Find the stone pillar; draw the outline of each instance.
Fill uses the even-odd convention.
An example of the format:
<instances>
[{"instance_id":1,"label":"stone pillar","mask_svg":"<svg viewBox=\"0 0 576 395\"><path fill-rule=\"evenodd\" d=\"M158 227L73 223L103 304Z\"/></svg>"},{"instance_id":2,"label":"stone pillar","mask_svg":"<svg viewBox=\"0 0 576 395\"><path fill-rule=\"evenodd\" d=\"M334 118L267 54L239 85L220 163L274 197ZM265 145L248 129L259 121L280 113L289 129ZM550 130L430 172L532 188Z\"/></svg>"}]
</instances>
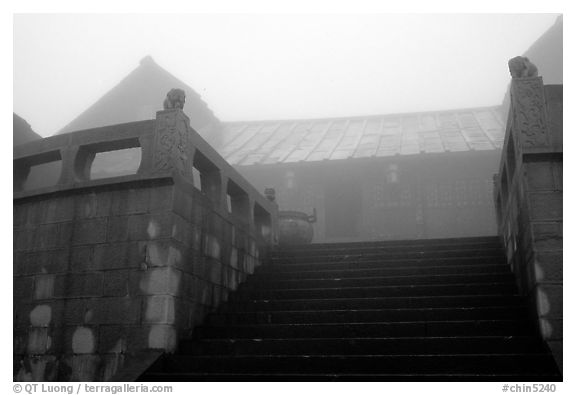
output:
<instances>
[{"instance_id":1,"label":"stone pillar","mask_svg":"<svg viewBox=\"0 0 576 395\"><path fill-rule=\"evenodd\" d=\"M191 176L192 172L194 151L190 139L190 120L181 109L169 109L171 110L158 111L156 115L156 124L154 133L153 156L152 164L153 172L170 171L175 170L183 174Z\"/></svg>"},{"instance_id":2,"label":"stone pillar","mask_svg":"<svg viewBox=\"0 0 576 395\"><path fill-rule=\"evenodd\" d=\"M513 159L517 168L514 172L518 182L508 186L511 195L508 211L508 218L515 219L506 226L518 235L518 243L508 243L508 250L518 250L517 256L521 257L517 263L516 274L519 278L524 291L531 300L542 336L552 351L560 368L562 369L563 319L563 272L562 268L563 234L562 147L557 142L562 140L557 135L563 131L550 125L558 124L555 119L551 124L549 117L562 117L554 108L562 105L562 95L549 94L562 88L555 86L544 86L541 77L527 77L523 78L513 78L511 86L511 108L508 133L513 137L517 158ZM560 103L551 103L554 97Z\"/></svg>"},{"instance_id":3,"label":"stone pillar","mask_svg":"<svg viewBox=\"0 0 576 395\"><path fill-rule=\"evenodd\" d=\"M515 134L520 137L520 143L523 148L545 148L549 146L549 141L547 127L544 88L542 77L530 77L526 78L513 78L512 83L511 90L513 106L513 118Z\"/></svg>"}]
</instances>

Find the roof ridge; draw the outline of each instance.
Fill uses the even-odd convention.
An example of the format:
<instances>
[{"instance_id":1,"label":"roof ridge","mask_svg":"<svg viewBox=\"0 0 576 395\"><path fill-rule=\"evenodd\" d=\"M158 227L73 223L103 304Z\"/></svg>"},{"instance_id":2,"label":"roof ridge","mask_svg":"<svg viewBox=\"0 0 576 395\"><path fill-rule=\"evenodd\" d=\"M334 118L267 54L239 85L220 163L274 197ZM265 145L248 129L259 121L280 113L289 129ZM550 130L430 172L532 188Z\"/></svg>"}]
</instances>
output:
<instances>
[{"instance_id":1,"label":"roof ridge","mask_svg":"<svg viewBox=\"0 0 576 395\"><path fill-rule=\"evenodd\" d=\"M496 105L462 108L458 108L443 110L431 110L414 112L387 113L360 115L344 116L330 117L298 118L268 119L245 120L227 121L220 121L224 124L260 123L287 122L326 121L351 120L386 117L411 116L418 115L465 112L468 111L486 111L501 108L502 104L494 104Z\"/></svg>"},{"instance_id":2,"label":"roof ridge","mask_svg":"<svg viewBox=\"0 0 576 395\"><path fill-rule=\"evenodd\" d=\"M271 125L284 125L300 131L296 134L292 133L276 143L267 155L261 155L260 148L268 142L261 139L253 139L254 136L248 136L243 140L241 149L235 149L236 156L225 155L232 165L246 165L269 164L271 156L282 155L273 163L310 162L324 160L343 160L349 158L366 158L402 155L482 151L489 150L493 151L501 149L499 142L503 140L504 126L498 116L501 106L474 107L474 108L381 115L293 120L277 120L236 122L232 123L222 122L225 132L232 134L241 128L257 129ZM298 151L305 135L300 128L315 129L326 123L330 125L324 128L314 145ZM370 139L363 140L369 122L380 124L372 133ZM341 130L333 136L329 143L326 139L329 130L337 123L341 125ZM324 154L316 153L319 146L323 146L329 150ZM429 118L433 121L424 125L424 121ZM364 140L365 147L359 147ZM341 144L346 138L346 144Z\"/></svg>"}]
</instances>

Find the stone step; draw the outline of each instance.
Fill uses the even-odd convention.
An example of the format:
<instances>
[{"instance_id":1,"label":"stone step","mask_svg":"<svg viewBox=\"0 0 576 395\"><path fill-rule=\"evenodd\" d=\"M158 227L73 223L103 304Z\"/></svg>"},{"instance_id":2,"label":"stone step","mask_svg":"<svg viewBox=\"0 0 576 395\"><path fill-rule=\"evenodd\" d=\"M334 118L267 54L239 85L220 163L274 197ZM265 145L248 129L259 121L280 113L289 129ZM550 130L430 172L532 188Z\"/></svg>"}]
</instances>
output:
<instances>
[{"instance_id":1,"label":"stone step","mask_svg":"<svg viewBox=\"0 0 576 395\"><path fill-rule=\"evenodd\" d=\"M474 244L479 245L487 245L501 246L501 239L497 236L488 236L484 237L451 238L431 239L410 239L398 240L376 241L353 242L339 243L316 243L305 245L278 247L278 253L288 253L292 251L308 251L330 249L346 249L384 247L398 247L408 248L416 246L452 246L457 248L458 246Z\"/></svg>"},{"instance_id":2,"label":"stone step","mask_svg":"<svg viewBox=\"0 0 576 395\"><path fill-rule=\"evenodd\" d=\"M220 339L186 340L180 344L181 354L202 355L332 355L421 355L503 353L507 354L522 353L544 353L546 349L541 340L534 336L513 336L509 337L495 336L483 337L443 337L383 338L343 338L285 339Z\"/></svg>"},{"instance_id":3,"label":"stone step","mask_svg":"<svg viewBox=\"0 0 576 395\"><path fill-rule=\"evenodd\" d=\"M456 274L420 275L390 276L365 277L332 278L283 280L275 279L268 279L254 278L244 284L240 285L242 290L256 289L303 289L326 288L370 287L382 286L423 285L431 284L436 285L461 284L474 283L514 283L514 275L509 271L508 273Z\"/></svg>"},{"instance_id":4,"label":"stone step","mask_svg":"<svg viewBox=\"0 0 576 395\"><path fill-rule=\"evenodd\" d=\"M376 374L384 372L388 374L493 374L497 373L516 374L555 374L550 354L488 354L482 354L402 355L364 355L358 356L324 355L320 356L298 355L246 356L196 356L174 355L164 359L162 370L167 372L246 373L277 373L336 374L340 373L353 374Z\"/></svg>"},{"instance_id":5,"label":"stone step","mask_svg":"<svg viewBox=\"0 0 576 395\"><path fill-rule=\"evenodd\" d=\"M317 263L330 262L337 263L345 260L364 261L371 261L378 260L387 261L401 259L427 259L450 258L490 257L501 256L502 252L501 248L491 248L489 249L457 250L433 251L418 251L408 250L393 252L352 252L333 254L328 251L325 254L316 256L307 254L300 256L278 255L269 257L269 260L274 264L284 264Z\"/></svg>"},{"instance_id":6,"label":"stone step","mask_svg":"<svg viewBox=\"0 0 576 395\"><path fill-rule=\"evenodd\" d=\"M451 266L465 266L472 265L497 264L506 265L505 259L500 253L499 255L478 257L436 258L400 259L396 258L392 259L360 260L349 258L332 261L321 262L291 263L268 262L258 269L263 271L284 272L299 272L308 271L331 270L368 269L391 268L416 267Z\"/></svg>"},{"instance_id":7,"label":"stone step","mask_svg":"<svg viewBox=\"0 0 576 395\"><path fill-rule=\"evenodd\" d=\"M339 374L277 373L226 373L184 372L177 373L169 372L148 372L139 381L154 382L177 382L181 381L190 382L337 382L341 381L346 382L534 382L541 383L562 382L563 378L558 374L542 374L537 372L520 374L490 373L486 374L477 373L473 374L458 374L454 373L440 374L388 374L384 373L370 374Z\"/></svg>"},{"instance_id":8,"label":"stone step","mask_svg":"<svg viewBox=\"0 0 576 395\"><path fill-rule=\"evenodd\" d=\"M344 269L340 270L296 271L280 271L274 270L279 266L275 265L260 266L249 281L288 280L297 279L347 278L354 277L370 277L393 276L420 275L463 274L506 273L510 273L510 269L507 265L501 264L484 264L480 265L472 265L458 266L454 265L440 266L411 266L389 267L365 268Z\"/></svg>"},{"instance_id":9,"label":"stone step","mask_svg":"<svg viewBox=\"0 0 576 395\"><path fill-rule=\"evenodd\" d=\"M289 299L267 300L252 300L226 303L219 307L218 312L255 311L279 311L330 310L350 310L373 309L420 308L472 307L495 306L518 306L525 305L526 301L524 297L517 295L488 294L486 295L467 295L396 297L372 298L344 298L322 299Z\"/></svg>"},{"instance_id":10,"label":"stone step","mask_svg":"<svg viewBox=\"0 0 576 395\"><path fill-rule=\"evenodd\" d=\"M300 338L317 338L398 337L442 337L465 336L519 336L534 335L534 329L530 323L524 320L471 320L467 321L434 321L400 322L354 323L304 324L264 324L242 325L206 325L195 328L194 339L235 338L265 339Z\"/></svg>"},{"instance_id":11,"label":"stone step","mask_svg":"<svg viewBox=\"0 0 576 395\"><path fill-rule=\"evenodd\" d=\"M443 243L433 244L418 243L406 244L366 244L356 245L352 243L345 243L338 245L315 245L315 248L300 248L302 247L281 248L271 253L271 257L288 257L317 256L328 255L333 256L360 253L383 253L381 254L404 252L408 251L413 252L430 252L453 251L482 250L486 249L502 251L501 242L488 242L482 243L466 242L468 243L450 244Z\"/></svg>"},{"instance_id":12,"label":"stone step","mask_svg":"<svg viewBox=\"0 0 576 395\"><path fill-rule=\"evenodd\" d=\"M308 311L279 311L222 313L210 315L206 321L206 325L267 324L349 323L392 322L447 321L517 319L523 319L529 312L526 306L499 306L495 307L453 308L401 309L343 310Z\"/></svg>"},{"instance_id":13,"label":"stone step","mask_svg":"<svg viewBox=\"0 0 576 395\"><path fill-rule=\"evenodd\" d=\"M497 283L485 282L483 283L449 284L405 285L378 286L362 287L290 289L263 289L259 290L242 288L229 296L229 300L235 301L258 300L264 299L268 300L281 299L317 299L394 297L457 295L489 295L494 294L511 295L516 293L515 285L510 282L501 282Z\"/></svg>"},{"instance_id":14,"label":"stone step","mask_svg":"<svg viewBox=\"0 0 576 395\"><path fill-rule=\"evenodd\" d=\"M526 298L517 294L517 288L497 237L313 245L280 248L243 284L187 339L181 341L177 354L164 356L140 379L150 381L512 381L562 381L554 361L530 316Z\"/></svg>"},{"instance_id":15,"label":"stone step","mask_svg":"<svg viewBox=\"0 0 576 395\"><path fill-rule=\"evenodd\" d=\"M514 336L506 337L500 336L466 337L433 337L359 338L307 339L219 339L187 340L181 343L180 350L182 354L203 355L329 355L333 354L342 355L406 355L415 354L424 355L502 353L508 354L523 353L542 353L547 350L541 340L534 336Z\"/></svg>"}]
</instances>

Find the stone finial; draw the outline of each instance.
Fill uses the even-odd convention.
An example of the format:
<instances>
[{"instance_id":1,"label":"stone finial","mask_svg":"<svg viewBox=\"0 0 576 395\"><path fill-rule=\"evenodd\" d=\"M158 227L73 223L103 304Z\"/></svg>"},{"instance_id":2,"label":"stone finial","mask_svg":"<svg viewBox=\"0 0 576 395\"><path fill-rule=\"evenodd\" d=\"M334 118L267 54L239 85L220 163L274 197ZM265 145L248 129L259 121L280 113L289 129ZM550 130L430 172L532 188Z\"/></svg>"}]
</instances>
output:
<instances>
[{"instance_id":1,"label":"stone finial","mask_svg":"<svg viewBox=\"0 0 576 395\"><path fill-rule=\"evenodd\" d=\"M538 75L538 70L536 66L526 57L520 56L516 56L508 61L509 70L512 78L516 78L537 77Z\"/></svg>"},{"instance_id":2,"label":"stone finial","mask_svg":"<svg viewBox=\"0 0 576 395\"><path fill-rule=\"evenodd\" d=\"M181 89L172 89L168 92L163 104L164 110L175 109L183 109L185 101L185 92Z\"/></svg>"},{"instance_id":3,"label":"stone finial","mask_svg":"<svg viewBox=\"0 0 576 395\"><path fill-rule=\"evenodd\" d=\"M275 189L273 188L266 188L264 192L265 197L269 200L269 201L274 202L276 198L275 193Z\"/></svg>"}]
</instances>

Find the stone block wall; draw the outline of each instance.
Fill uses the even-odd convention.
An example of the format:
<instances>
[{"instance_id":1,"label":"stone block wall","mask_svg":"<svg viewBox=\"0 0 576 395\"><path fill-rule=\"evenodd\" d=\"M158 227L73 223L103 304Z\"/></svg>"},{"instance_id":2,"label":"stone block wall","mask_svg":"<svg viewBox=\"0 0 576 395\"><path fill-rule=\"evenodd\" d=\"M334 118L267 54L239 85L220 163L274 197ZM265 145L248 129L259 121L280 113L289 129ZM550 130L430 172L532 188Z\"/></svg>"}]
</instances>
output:
<instances>
[{"instance_id":1,"label":"stone block wall","mask_svg":"<svg viewBox=\"0 0 576 395\"><path fill-rule=\"evenodd\" d=\"M243 217L230 213L223 201L223 195L212 196L197 187L187 173L178 171L158 172L152 168L138 175L56 186L47 193L26 192L14 195L14 379L41 381L106 381L128 366L130 360L154 351L173 352L182 338L188 336L210 311L214 310L263 260L273 238L258 232L252 209ZM274 218L276 209L215 158L207 147L203 147L203 155L219 166L222 182L232 178L246 190L252 207L263 209Z\"/></svg>"},{"instance_id":2,"label":"stone block wall","mask_svg":"<svg viewBox=\"0 0 576 395\"><path fill-rule=\"evenodd\" d=\"M517 276L518 283L522 293L530 297L534 318L541 334L553 353L560 368L562 369L563 343L563 211L562 108L562 86L544 86L540 77L513 79L512 84L512 99L504 148L499 173L495 179L496 202L500 233L505 244L508 260Z\"/></svg>"}]
</instances>

